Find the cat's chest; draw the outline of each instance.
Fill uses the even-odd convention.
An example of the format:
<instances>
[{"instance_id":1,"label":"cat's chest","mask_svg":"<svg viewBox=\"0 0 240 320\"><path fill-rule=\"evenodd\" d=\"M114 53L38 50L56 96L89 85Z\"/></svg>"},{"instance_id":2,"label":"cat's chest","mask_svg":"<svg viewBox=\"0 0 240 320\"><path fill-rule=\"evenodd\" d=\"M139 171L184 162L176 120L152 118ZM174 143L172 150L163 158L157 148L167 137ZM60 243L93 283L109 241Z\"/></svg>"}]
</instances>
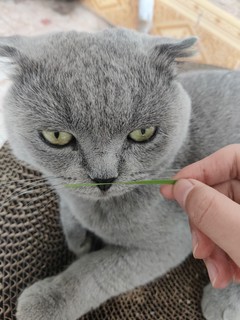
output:
<instances>
[{"instance_id":1,"label":"cat's chest","mask_svg":"<svg viewBox=\"0 0 240 320\"><path fill-rule=\"evenodd\" d=\"M83 225L87 228L91 230L99 235L106 237L116 237L120 235L132 234L136 233L136 229L147 223L147 221L144 222L145 218L140 207L137 205L126 203L106 203L102 202L90 203L86 203L79 201L78 208L79 216ZM151 205L145 208L145 212L148 212L148 217L151 217L152 209Z\"/></svg>"},{"instance_id":2,"label":"cat's chest","mask_svg":"<svg viewBox=\"0 0 240 320\"><path fill-rule=\"evenodd\" d=\"M166 241L166 234L172 234L175 228L181 220L182 216L176 213L176 206L165 201L159 196L159 190L156 190L156 194L152 194L151 199L129 199L129 201L121 202L116 201L110 202L104 202L98 201L94 203L91 202L78 200L74 206L74 215L78 217L81 224L87 229L93 232L98 236L107 242L118 245L135 245L137 244L142 247L145 246L147 247L160 244L162 242ZM171 211L172 215L168 212Z\"/></svg>"}]
</instances>

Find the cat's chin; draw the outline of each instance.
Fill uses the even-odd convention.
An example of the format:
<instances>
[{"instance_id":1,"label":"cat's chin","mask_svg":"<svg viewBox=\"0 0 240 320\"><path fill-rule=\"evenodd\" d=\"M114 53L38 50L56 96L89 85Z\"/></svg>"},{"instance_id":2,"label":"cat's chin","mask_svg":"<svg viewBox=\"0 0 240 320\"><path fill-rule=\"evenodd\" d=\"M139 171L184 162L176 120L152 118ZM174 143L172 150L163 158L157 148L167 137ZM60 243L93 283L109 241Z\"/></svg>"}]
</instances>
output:
<instances>
[{"instance_id":1,"label":"cat's chin","mask_svg":"<svg viewBox=\"0 0 240 320\"><path fill-rule=\"evenodd\" d=\"M107 200L125 195L127 193L129 193L135 189L133 188L121 188L121 190L111 190L104 192L98 191L100 192L94 192L84 193L74 190L74 195L80 198L82 198L92 200Z\"/></svg>"}]
</instances>

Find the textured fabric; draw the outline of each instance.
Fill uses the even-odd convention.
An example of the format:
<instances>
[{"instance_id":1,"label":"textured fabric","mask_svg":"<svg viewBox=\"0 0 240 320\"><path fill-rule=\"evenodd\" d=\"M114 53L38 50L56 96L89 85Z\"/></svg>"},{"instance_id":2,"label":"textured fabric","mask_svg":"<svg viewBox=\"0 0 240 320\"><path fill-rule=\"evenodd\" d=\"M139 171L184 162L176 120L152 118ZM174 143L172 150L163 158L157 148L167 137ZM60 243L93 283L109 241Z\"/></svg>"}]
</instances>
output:
<instances>
[{"instance_id":1,"label":"textured fabric","mask_svg":"<svg viewBox=\"0 0 240 320\"><path fill-rule=\"evenodd\" d=\"M27 286L38 280L57 273L74 257L68 251L60 228L57 207L57 199L46 184L37 182L41 174L27 168L16 160L11 154L6 144L0 151L0 261L0 319L9 320L15 319L16 300L22 290Z\"/></svg>"},{"instance_id":2,"label":"textured fabric","mask_svg":"<svg viewBox=\"0 0 240 320\"><path fill-rule=\"evenodd\" d=\"M12 155L7 144L0 150L0 320L15 320L16 303L17 297L24 288L38 280L57 273L73 260L73 255L68 251L64 240L59 222L57 198L51 190L41 179L41 175L37 172L28 168L17 160ZM196 320L203 319L200 309L200 303L203 287L208 283L208 277L202 263L189 257L183 264L169 272L163 277L149 284L110 300L97 309L82 317L81 320L113 320L140 319L145 320L152 319L165 320L176 319L183 320L187 319Z\"/></svg>"},{"instance_id":3,"label":"textured fabric","mask_svg":"<svg viewBox=\"0 0 240 320\"><path fill-rule=\"evenodd\" d=\"M202 262L196 260L190 255L181 265L167 273L164 277L160 278L149 284L141 287L108 301L99 308L93 311L87 315L82 317L81 320L123 320L127 319L132 320L200 320L204 319L201 312L200 304L203 288L208 282L208 278Z\"/></svg>"}]
</instances>

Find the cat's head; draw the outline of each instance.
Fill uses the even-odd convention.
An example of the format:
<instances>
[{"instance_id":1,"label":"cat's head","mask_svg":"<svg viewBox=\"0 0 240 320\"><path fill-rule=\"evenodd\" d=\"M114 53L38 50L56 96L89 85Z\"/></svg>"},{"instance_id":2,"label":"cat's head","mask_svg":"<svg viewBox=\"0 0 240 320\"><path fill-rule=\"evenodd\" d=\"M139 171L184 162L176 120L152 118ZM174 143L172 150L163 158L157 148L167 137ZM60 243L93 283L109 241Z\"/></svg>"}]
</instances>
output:
<instances>
[{"instance_id":1,"label":"cat's head","mask_svg":"<svg viewBox=\"0 0 240 320\"><path fill-rule=\"evenodd\" d=\"M109 29L95 34L68 32L30 38L20 37L0 38L0 61L12 80L12 84L5 100L4 111L9 141L17 157L28 162L48 176L59 177L62 183L84 182L90 183L94 180L125 181L148 178L151 170L163 171L174 159L186 136L190 115L190 102L188 96L176 79L175 70L175 59L189 56L196 37L178 41L144 35L123 29ZM78 195L97 199L117 196L131 190L133 186L113 185L106 192L97 187L85 187L71 191Z\"/></svg>"}]
</instances>

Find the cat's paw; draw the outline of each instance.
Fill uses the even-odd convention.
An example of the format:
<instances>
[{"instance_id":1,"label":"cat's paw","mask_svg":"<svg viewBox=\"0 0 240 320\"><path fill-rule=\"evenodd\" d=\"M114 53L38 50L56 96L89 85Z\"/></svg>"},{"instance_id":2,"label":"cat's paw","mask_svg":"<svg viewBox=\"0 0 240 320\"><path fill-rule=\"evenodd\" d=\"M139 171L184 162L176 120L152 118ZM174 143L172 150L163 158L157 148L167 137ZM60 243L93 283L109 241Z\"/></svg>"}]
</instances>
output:
<instances>
[{"instance_id":1,"label":"cat's paw","mask_svg":"<svg viewBox=\"0 0 240 320\"><path fill-rule=\"evenodd\" d=\"M228 287L224 289L215 289L210 284L205 287L202 302L202 309L204 317L208 320L240 320L240 285L232 284Z\"/></svg>"},{"instance_id":2,"label":"cat's paw","mask_svg":"<svg viewBox=\"0 0 240 320\"><path fill-rule=\"evenodd\" d=\"M51 277L37 282L28 288L23 291L18 300L17 311L17 315L16 313L17 320L68 320L68 317L64 313L64 300L62 296L60 291L57 290L56 286L52 286L52 281L55 277Z\"/></svg>"}]
</instances>

